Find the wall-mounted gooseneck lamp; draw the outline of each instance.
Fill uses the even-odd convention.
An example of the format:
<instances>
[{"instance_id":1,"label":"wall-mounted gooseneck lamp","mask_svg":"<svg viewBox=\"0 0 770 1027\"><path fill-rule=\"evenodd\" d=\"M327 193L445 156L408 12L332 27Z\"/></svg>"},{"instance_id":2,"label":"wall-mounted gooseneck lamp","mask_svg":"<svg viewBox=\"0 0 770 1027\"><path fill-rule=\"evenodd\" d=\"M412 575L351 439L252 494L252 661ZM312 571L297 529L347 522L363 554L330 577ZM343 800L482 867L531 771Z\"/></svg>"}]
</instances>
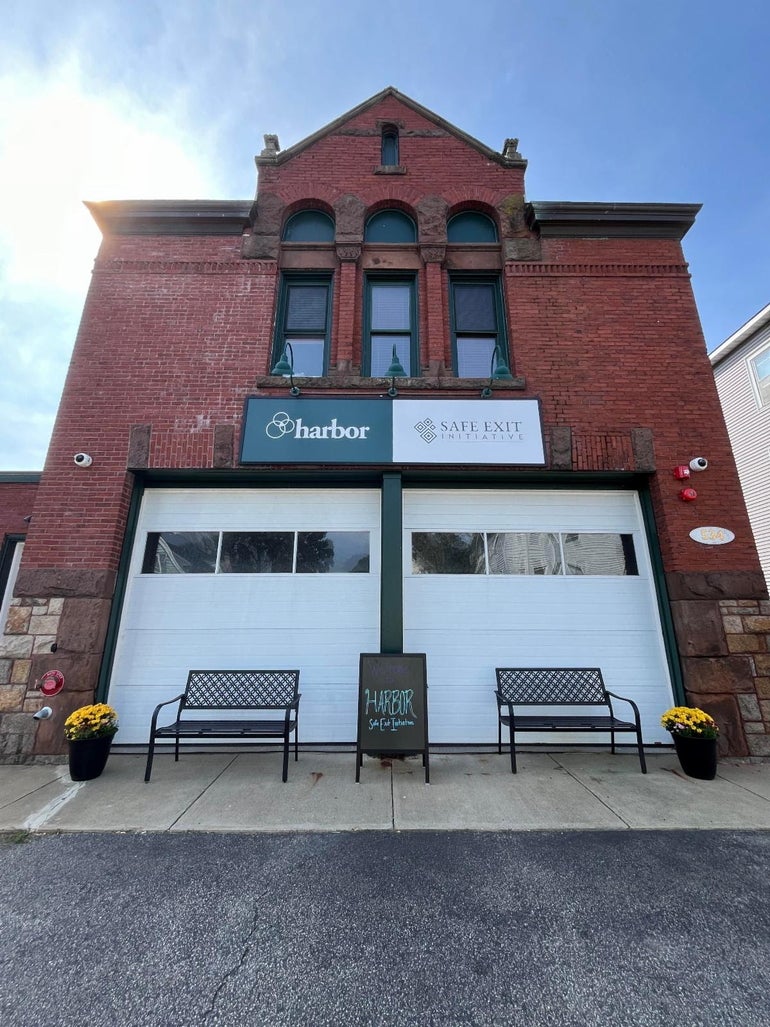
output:
<instances>
[{"instance_id":1,"label":"wall-mounted gooseneck lamp","mask_svg":"<svg viewBox=\"0 0 770 1027\"><path fill-rule=\"evenodd\" d=\"M492 387L493 381L506 380L511 380L513 377L502 350L496 343L492 352L490 363L490 374L489 383L481 390L481 398L488 398L492 396Z\"/></svg>"},{"instance_id":2,"label":"wall-mounted gooseneck lamp","mask_svg":"<svg viewBox=\"0 0 770 1027\"><path fill-rule=\"evenodd\" d=\"M290 395L295 396L300 396L300 389L295 385L293 377L294 371L294 360L292 344L286 341L282 354L280 358L271 371L271 375L276 376L289 377L290 381Z\"/></svg>"},{"instance_id":3,"label":"wall-mounted gooseneck lamp","mask_svg":"<svg viewBox=\"0 0 770 1027\"><path fill-rule=\"evenodd\" d=\"M395 378L406 378L407 374L399 360L397 353L396 345L394 343L392 351L392 358L391 363L386 372L386 377L391 378L391 385L387 393L392 399L398 395L398 391L395 386Z\"/></svg>"}]
</instances>

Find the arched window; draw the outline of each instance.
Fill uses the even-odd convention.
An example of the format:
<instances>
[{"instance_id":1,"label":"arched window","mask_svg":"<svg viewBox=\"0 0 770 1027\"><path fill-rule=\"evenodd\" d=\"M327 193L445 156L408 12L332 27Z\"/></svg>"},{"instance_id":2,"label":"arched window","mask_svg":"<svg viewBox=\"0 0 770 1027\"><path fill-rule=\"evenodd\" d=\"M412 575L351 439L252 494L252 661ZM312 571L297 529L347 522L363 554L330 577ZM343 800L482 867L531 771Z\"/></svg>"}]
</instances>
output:
<instances>
[{"instance_id":1,"label":"arched window","mask_svg":"<svg viewBox=\"0 0 770 1027\"><path fill-rule=\"evenodd\" d=\"M485 215L474 211L466 211L458 214L449 220L447 227L447 239L449 243L498 243L497 229L492 219Z\"/></svg>"},{"instance_id":2,"label":"arched window","mask_svg":"<svg viewBox=\"0 0 770 1027\"><path fill-rule=\"evenodd\" d=\"M416 243L417 236L415 223L410 217L397 210L384 210L376 213L368 219L365 229L365 242L384 243Z\"/></svg>"},{"instance_id":3,"label":"arched window","mask_svg":"<svg viewBox=\"0 0 770 1027\"><path fill-rule=\"evenodd\" d=\"M330 216L319 210L302 210L288 219L284 227L282 239L288 242L333 242L335 233L334 222Z\"/></svg>"},{"instance_id":4,"label":"arched window","mask_svg":"<svg viewBox=\"0 0 770 1027\"><path fill-rule=\"evenodd\" d=\"M399 163L399 138L398 129L394 126L388 125L383 127L381 138L381 166L397 166Z\"/></svg>"}]
</instances>

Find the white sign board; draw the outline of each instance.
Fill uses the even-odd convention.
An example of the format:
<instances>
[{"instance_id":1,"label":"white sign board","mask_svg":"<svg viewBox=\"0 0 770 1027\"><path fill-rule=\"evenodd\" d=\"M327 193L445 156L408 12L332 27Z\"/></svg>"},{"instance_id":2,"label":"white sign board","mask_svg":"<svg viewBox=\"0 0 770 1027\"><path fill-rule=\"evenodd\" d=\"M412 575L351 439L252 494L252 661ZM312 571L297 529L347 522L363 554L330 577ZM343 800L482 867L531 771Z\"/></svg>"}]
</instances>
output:
<instances>
[{"instance_id":1,"label":"white sign board","mask_svg":"<svg viewBox=\"0 0 770 1027\"><path fill-rule=\"evenodd\" d=\"M735 537L734 533L728 529L715 526L701 526L693 529L689 534L691 539L697 542L707 545L723 545L733 541Z\"/></svg>"},{"instance_id":2,"label":"white sign board","mask_svg":"<svg viewBox=\"0 0 770 1027\"><path fill-rule=\"evenodd\" d=\"M539 401L531 399L527 400L466 399L462 400L406 400L393 402L393 463L544 465L545 459Z\"/></svg>"}]
</instances>

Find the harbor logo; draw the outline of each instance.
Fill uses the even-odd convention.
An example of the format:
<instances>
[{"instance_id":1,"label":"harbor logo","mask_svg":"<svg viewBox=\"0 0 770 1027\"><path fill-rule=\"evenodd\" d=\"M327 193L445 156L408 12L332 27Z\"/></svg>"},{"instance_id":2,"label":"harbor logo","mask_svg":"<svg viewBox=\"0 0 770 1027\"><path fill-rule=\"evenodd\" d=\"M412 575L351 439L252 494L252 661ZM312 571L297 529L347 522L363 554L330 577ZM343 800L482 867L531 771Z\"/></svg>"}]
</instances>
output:
<instances>
[{"instance_id":1,"label":"harbor logo","mask_svg":"<svg viewBox=\"0 0 770 1027\"><path fill-rule=\"evenodd\" d=\"M300 417L293 419L284 411L277 411L265 428L266 435L273 440L281 439L288 435L296 439L311 439L338 440L342 439L357 440L365 440L371 428L370 426L346 426L339 424L337 418L333 417L327 425L305 425Z\"/></svg>"}]
</instances>

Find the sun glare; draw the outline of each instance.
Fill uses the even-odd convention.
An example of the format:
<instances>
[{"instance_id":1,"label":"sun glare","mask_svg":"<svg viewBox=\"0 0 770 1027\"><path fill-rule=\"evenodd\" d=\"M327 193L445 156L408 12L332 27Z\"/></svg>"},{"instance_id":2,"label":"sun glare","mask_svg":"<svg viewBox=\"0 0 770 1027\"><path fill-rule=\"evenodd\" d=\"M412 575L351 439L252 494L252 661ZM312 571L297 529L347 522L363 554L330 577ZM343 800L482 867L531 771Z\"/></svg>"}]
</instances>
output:
<instances>
[{"instance_id":1,"label":"sun glare","mask_svg":"<svg viewBox=\"0 0 770 1027\"><path fill-rule=\"evenodd\" d=\"M191 139L185 139L171 112L154 115L140 109L121 94L98 96L85 93L76 68L68 65L46 81L28 75L0 76L0 238L2 242L2 270L5 283L25 292L44 289L83 294L101 236L82 201L87 200L133 198L210 197L212 191L206 165Z\"/></svg>"}]
</instances>

